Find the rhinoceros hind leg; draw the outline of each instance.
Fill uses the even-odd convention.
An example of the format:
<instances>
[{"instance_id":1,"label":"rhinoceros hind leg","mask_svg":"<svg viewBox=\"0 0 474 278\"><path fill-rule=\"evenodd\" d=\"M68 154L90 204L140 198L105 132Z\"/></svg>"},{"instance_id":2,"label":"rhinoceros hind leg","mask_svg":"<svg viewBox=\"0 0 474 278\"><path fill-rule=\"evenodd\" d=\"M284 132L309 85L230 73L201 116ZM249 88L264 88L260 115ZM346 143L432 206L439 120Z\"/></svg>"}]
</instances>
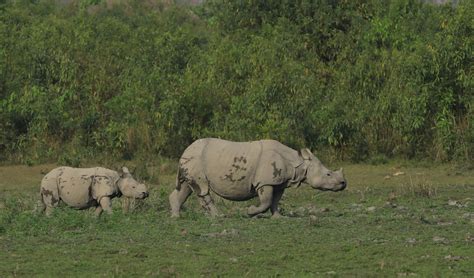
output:
<instances>
[{"instance_id":1,"label":"rhinoceros hind leg","mask_svg":"<svg viewBox=\"0 0 474 278\"><path fill-rule=\"evenodd\" d=\"M43 201L42 196L40 196L41 198L41 200L38 200L35 210L35 212L44 213L44 212L46 208L46 206Z\"/></svg>"},{"instance_id":2,"label":"rhinoceros hind leg","mask_svg":"<svg viewBox=\"0 0 474 278\"><path fill-rule=\"evenodd\" d=\"M199 196L199 200L202 207L207 211L208 211L211 217L215 217L220 215L216 207L210 194L208 194L204 196Z\"/></svg>"},{"instance_id":3,"label":"rhinoceros hind leg","mask_svg":"<svg viewBox=\"0 0 474 278\"><path fill-rule=\"evenodd\" d=\"M253 205L249 207L247 212L250 217L254 216L261 213L266 212L270 207L272 203L273 192L274 190L273 186L262 186L257 190L258 196L260 200L260 204L258 207Z\"/></svg>"},{"instance_id":4,"label":"rhinoceros hind leg","mask_svg":"<svg viewBox=\"0 0 474 278\"><path fill-rule=\"evenodd\" d=\"M55 206L56 208L59 203L59 195L58 191L53 189L49 190L42 186L41 191L42 201L44 205L45 209L44 210L46 216L51 216L51 214Z\"/></svg>"},{"instance_id":5,"label":"rhinoceros hind leg","mask_svg":"<svg viewBox=\"0 0 474 278\"><path fill-rule=\"evenodd\" d=\"M169 201L171 209L171 217L179 217L182 204L183 204L192 192L191 188L187 185L188 184L183 183L178 191L178 189L173 190L173 191L169 196Z\"/></svg>"}]
</instances>

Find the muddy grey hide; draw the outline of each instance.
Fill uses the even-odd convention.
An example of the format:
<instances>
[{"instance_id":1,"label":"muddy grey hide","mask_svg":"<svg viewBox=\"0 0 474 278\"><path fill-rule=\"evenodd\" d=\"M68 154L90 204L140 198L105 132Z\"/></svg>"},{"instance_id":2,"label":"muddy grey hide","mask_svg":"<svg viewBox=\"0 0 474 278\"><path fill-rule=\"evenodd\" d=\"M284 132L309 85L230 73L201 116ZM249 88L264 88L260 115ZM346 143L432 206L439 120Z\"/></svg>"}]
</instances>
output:
<instances>
[{"instance_id":1,"label":"muddy grey hide","mask_svg":"<svg viewBox=\"0 0 474 278\"><path fill-rule=\"evenodd\" d=\"M345 189L347 184L342 169L335 171L329 170L306 148L298 152L274 140L265 140L249 142L234 142L212 138L198 139L186 149L180 158L175 189L169 196L172 217L179 217L181 207L191 193L195 192L201 204L212 216L217 216L218 212L209 193L211 190L218 195L229 200L242 201L258 196L260 200L259 206L249 206L247 215L252 216L265 212L270 209L273 217L279 217L278 204L285 189L290 186L298 187L302 183L320 190L340 191Z\"/></svg>"},{"instance_id":2,"label":"muddy grey hide","mask_svg":"<svg viewBox=\"0 0 474 278\"><path fill-rule=\"evenodd\" d=\"M43 207L42 208L49 217L53 209L62 201L69 206L79 209L83 209L92 207L96 207L95 215L99 216L104 209L108 213L112 213L111 200L115 197L121 197L122 195L131 198L144 199L149 195L146 186L136 181L125 166L120 172L100 167L90 168L82 168L58 167L46 174L42 180L40 192Z\"/></svg>"}]
</instances>

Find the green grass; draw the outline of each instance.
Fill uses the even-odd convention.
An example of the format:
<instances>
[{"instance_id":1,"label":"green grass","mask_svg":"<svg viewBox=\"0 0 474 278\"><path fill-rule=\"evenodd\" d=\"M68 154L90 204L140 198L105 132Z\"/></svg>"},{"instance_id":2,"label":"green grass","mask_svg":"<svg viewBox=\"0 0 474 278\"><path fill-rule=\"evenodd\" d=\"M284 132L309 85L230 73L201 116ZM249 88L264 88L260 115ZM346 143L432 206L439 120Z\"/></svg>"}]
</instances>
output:
<instances>
[{"instance_id":1,"label":"green grass","mask_svg":"<svg viewBox=\"0 0 474 278\"><path fill-rule=\"evenodd\" d=\"M0 166L0 277L17 276L115 276L130 277L157 276L161 277L214 276L257 277L266 276L341 276L378 277L383 276L474 277L474 174L472 170L461 170L449 165L428 165L421 167L405 162L396 164L392 162L384 165L346 165L345 170L349 185L348 190L338 193L315 191L303 186L298 189L287 190L281 202L283 213L289 217L276 220L265 217L251 219L245 216L246 207L258 201L230 202L215 197L217 205L226 217L212 219L207 217L200 208L195 197L191 196L186 204L181 219L169 219L167 196L173 186L174 176L170 167L152 167L151 197L143 202L138 202L133 212L125 214L120 209L120 200L114 200L114 214L95 219L92 210L79 211L64 207L58 208L50 219L34 211L41 174L54 166L48 165L31 167L17 166Z\"/></svg>"}]
</instances>

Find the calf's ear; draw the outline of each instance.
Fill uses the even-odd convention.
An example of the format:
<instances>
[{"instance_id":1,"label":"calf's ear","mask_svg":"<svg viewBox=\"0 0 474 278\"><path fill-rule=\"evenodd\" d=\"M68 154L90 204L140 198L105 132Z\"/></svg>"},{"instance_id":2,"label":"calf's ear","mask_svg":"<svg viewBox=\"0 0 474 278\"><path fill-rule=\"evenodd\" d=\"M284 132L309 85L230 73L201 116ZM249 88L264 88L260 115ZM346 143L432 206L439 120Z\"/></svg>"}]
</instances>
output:
<instances>
[{"instance_id":1,"label":"calf's ear","mask_svg":"<svg viewBox=\"0 0 474 278\"><path fill-rule=\"evenodd\" d=\"M123 166L125 167L122 167L120 171L119 172L119 173L122 178L125 177L129 176L131 175L127 167Z\"/></svg>"},{"instance_id":2,"label":"calf's ear","mask_svg":"<svg viewBox=\"0 0 474 278\"><path fill-rule=\"evenodd\" d=\"M300 156L305 160L311 160L314 155L312 153L308 148L304 148L300 150Z\"/></svg>"},{"instance_id":3,"label":"calf's ear","mask_svg":"<svg viewBox=\"0 0 474 278\"><path fill-rule=\"evenodd\" d=\"M125 167L122 167L122 172L126 174L130 174L130 173L127 167L123 166Z\"/></svg>"}]
</instances>

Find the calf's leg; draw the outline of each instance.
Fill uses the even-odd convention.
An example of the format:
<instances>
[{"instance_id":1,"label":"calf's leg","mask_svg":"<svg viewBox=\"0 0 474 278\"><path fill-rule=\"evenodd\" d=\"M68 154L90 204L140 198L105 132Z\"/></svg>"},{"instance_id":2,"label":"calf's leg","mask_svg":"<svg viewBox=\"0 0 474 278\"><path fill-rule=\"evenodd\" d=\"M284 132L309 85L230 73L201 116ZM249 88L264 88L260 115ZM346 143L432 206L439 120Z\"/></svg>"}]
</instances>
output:
<instances>
[{"instance_id":1,"label":"calf's leg","mask_svg":"<svg viewBox=\"0 0 474 278\"><path fill-rule=\"evenodd\" d=\"M108 214L112 214L111 201L110 197L102 197L99 202L100 202L100 206L102 209L99 213L96 208L96 215L99 216L101 214L102 210L108 213Z\"/></svg>"},{"instance_id":2,"label":"calf's leg","mask_svg":"<svg viewBox=\"0 0 474 278\"><path fill-rule=\"evenodd\" d=\"M98 217L102 214L103 210L101 206L102 205L98 205L96 208L95 213L94 213L96 217Z\"/></svg>"},{"instance_id":3,"label":"calf's leg","mask_svg":"<svg viewBox=\"0 0 474 278\"><path fill-rule=\"evenodd\" d=\"M44 211L46 216L51 216L51 214L53 210L59 203L60 198L59 197L59 193L57 187L57 185L53 182L43 182L41 186L41 191L40 191L42 199L42 201L44 205Z\"/></svg>"}]
</instances>

